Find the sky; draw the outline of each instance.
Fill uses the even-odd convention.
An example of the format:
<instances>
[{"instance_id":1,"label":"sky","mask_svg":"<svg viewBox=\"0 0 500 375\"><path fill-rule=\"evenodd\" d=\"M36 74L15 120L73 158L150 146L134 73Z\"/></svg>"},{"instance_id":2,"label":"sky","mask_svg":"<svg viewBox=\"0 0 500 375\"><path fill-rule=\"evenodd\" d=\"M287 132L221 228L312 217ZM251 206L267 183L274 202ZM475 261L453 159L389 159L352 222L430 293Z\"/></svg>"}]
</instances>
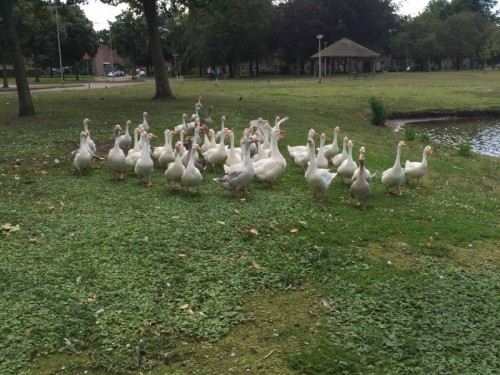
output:
<instances>
[{"instance_id":1,"label":"sky","mask_svg":"<svg viewBox=\"0 0 500 375\"><path fill-rule=\"evenodd\" d=\"M108 28L108 21L115 22L115 17L128 7L122 4L116 7L103 4L98 0L89 0L87 5L83 5L82 8L87 18L93 22L96 31ZM415 16L424 10L429 0L396 0L401 6L399 13L403 15L410 15Z\"/></svg>"}]
</instances>

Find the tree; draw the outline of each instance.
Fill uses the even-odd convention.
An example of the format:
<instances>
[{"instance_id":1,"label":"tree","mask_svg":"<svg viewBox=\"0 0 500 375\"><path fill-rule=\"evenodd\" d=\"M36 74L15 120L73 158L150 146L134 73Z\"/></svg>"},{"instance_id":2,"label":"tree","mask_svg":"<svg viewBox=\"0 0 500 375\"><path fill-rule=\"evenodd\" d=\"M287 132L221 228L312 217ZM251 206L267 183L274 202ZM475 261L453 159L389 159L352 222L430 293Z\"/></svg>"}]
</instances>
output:
<instances>
[{"instance_id":1,"label":"tree","mask_svg":"<svg viewBox=\"0 0 500 375\"><path fill-rule=\"evenodd\" d=\"M166 1L160 1L158 4L157 0L101 0L101 2L114 5L121 3L126 3L134 10L145 15L147 26L147 35L151 52L154 67L155 89L155 94L153 99L175 99L170 87L162 49L158 18L158 8L167 6Z\"/></svg>"},{"instance_id":2,"label":"tree","mask_svg":"<svg viewBox=\"0 0 500 375\"><path fill-rule=\"evenodd\" d=\"M11 50L15 76L19 102L19 116L35 116L35 112L26 75L23 54L21 48L21 44L16 29L16 22L14 13L13 0L4 0L0 2L0 15L2 16L4 32L6 35L7 44Z\"/></svg>"},{"instance_id":3,"label":"tree","mask_svg":"<svg viewBox=\"0 0 500 375\"><path fill-rule=\"evenodd\" d=\"M66 5L61 7L59 11L60 21L60 29L63 30L61 41L61 49L65 63L74 67L77 81L79 78L79 63L85 52L93 56L97 48L98 41L96 32L94 31L92 22L86 18L83 12L80 8L75 6Z\"/></svg>"},{"instance_id":4,"label":"tree","mask_svg":"<svg viewBox=\"0 0 500 375\"><path fill-rule=\"evenodd\" d=\"M475 57L479 56L482 49L487 38L490 33L490 22L484 15L467 11L455 14L451 16L443 22L442 27L438 34L438 38L446 54L455 61L455 65L456 69L460 69L460 63L461 59L468 57L473 61ZM475 65L472 62L471 68Z\"/></svg>"},{"instance_id":5,"label":"tree","mask_svg":"<svg viewBox=\"0 0 500 375\"><path fill-rule=\"evenodd\" d=\"M117 20L111 26L113 38L113 47L115 47L119 54L130 59L132 66L132 75L135 80L136 62L138 57L146 53L147 49L146 27L146 23L143 17L139 17L135 18L133 13L129 11L126 11L117 17Z\"/></svg>"},{"instance_id":6,"label":"tree","mask_svg":"<svg viewBox=\"0 0 500 375\"><path fill-rule=\"evenodd\" d=\"M482 57L491 62L491 67L494 71L497 60L500 55L500 28L496 27L492 32L486 41L485 46L482 52Z\"/></svg>"}]
</instances>

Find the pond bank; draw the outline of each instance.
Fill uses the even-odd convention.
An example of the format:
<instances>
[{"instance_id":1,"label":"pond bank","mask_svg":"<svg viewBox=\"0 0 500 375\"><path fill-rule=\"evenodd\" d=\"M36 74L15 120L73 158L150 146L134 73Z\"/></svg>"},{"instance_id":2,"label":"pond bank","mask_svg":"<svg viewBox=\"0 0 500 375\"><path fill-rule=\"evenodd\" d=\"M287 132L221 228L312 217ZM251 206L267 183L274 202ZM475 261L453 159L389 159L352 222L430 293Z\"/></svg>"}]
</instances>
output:
<instances>
[{"instance_id":1,"label":"pond bank","mask_svg":"<svg viewBox=\"0 0 500 375\"><path fill-rule=\"evenodd\" d=\"M493 117L500 117L500 109L481 109L477 110L467 110L423 111L397 112L391 112L385 122L385 126L389 127L394 131L399 131L400 127L408 123L426 122L435 121L448 121L454 119L476 118Z\"/></svg>"}]
</instances>

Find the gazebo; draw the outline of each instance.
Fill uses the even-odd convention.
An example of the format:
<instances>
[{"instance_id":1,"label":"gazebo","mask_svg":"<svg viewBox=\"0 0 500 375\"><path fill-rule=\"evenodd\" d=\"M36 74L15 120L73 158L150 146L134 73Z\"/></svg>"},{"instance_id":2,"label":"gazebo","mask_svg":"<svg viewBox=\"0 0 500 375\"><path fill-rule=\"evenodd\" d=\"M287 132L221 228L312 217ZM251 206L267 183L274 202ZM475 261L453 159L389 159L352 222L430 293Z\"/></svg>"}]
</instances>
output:
<instances>
[{"instance_id":1,"label":"gazebo","mask_svg":"<svg viewBox=\"0 0 500 375\"><path fill-rule=\"evenodd\" d=\"M343 38L321 50L321 53L317 53L311 56L313 60L318 59L319 55L323 58L328 58L330 61L330 73L332 70L332 61L334 62L335 66L340 65L345 73L354 72L358 73L363 72L375 73L375 59L381 55L346 38Z\"/></svg>"}]
</instances>

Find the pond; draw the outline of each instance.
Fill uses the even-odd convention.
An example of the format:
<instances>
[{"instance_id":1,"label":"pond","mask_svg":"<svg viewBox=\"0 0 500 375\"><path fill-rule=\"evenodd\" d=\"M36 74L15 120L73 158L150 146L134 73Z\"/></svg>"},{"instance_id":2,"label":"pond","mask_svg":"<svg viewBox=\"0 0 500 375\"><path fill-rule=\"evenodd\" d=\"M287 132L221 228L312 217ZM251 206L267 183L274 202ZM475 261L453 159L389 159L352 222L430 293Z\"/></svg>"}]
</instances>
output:
<instances>
[{"instance_id":1,"label":"pond","mask_svg":"<svg viewBox=\"0 0 500 375\"><path fill-rule=\"evenodd\" d=\"M472 151L492 156L500 157L500 118L482 118L480 119L451 119L444 121L425 121L413 120L407 121L406 126L410 126L414 128L417 135L424 133L428 135L431 140L442 143L454 146L458 146L463 141L468 141L471 145ZM399 131L404 132L404 124L399 124Z\"/></svg>"}]
</instances>

